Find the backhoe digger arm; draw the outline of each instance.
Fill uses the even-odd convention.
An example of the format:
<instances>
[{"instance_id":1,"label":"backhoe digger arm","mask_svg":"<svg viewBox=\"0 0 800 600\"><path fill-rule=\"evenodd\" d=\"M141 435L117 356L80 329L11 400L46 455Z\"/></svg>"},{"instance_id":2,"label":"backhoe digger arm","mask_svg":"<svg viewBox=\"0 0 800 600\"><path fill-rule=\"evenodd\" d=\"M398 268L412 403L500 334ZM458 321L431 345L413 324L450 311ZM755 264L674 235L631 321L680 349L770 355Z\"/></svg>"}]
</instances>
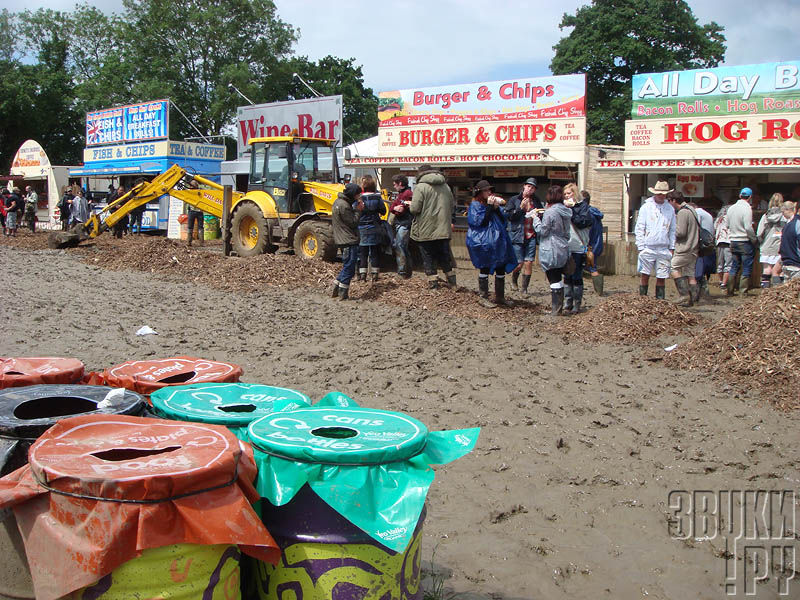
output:
<instances>
[{"instance_id":1,"label":"backhoe digger arm","mask_svg":"<svg viewBox=\"0 0 800 600\"><path fill-rule=\"evenodd\" d=\"M164 195L168 194L218 218L222 216L223 186L200 176L191 174L176 164L149 182L140 183L123 196L115 200L99 212L91 216L84 225L84 234L91 239L113 226L134 210ZM195 189L186 187L192 179L210 189ZM242 195L235 191L233 197L234 202Z\"/></svg>"}]
</instances>

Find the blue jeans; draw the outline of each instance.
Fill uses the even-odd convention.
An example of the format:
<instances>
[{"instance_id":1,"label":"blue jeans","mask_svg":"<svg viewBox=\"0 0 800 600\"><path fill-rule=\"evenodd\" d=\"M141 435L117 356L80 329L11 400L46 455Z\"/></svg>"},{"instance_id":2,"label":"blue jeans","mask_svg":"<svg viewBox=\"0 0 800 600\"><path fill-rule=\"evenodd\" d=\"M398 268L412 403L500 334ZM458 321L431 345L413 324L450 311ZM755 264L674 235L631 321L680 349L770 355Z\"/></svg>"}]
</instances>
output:
<instances>
[{"instance_id":1,"label":"blue jeans","mask_svg":"<svg viewBox=\"0 0 800 600\"><path fill-rule=\"evenodd\" d=\"M730 273L734 276L739 269L740 263L742 268L741 277L748 277L751 275L754 262L755 249L752 243L748 241L744 242L736 241L732 241L730 246L733 257L733 261Z\"/></svg>"},{"instance_id":2,"label":"blue jeans","mask_svg":"<svg viewBox=\"0 0 800 600\"><path fill-rule=\"evenodd\" d=\"M398 273L403 274L410 274L411 269L410 260L411 260L409 250L410 230L410 226L398 226L395 230L394 251L396 259Z\"/></svg>"},{"instance_id":3,"label":"blue jeans","mask_svg":"<svg viewBox=\"0 0 800 600\"><path fill-rule=\"evenodd\" d=\"M570 275L565 275L565 283L569 285L578 286L583 286L583 277L582 273L586 257L586 253L577 253L573 252L571 255L575 264L575 271Z\"/></svg>"},{"instance_id":4,"label":"blue jeans","mask_svg":"<svg viewBox=\"0 0 800 600\"><path fill-rule=\"evenodd\" d=\"M512 245L519 266L521 266L523 262L533 262L535 258L536 248L536 237L530 238L521 243L513 243Z\"/></svg>"},{"instance_id":5,"label":"blue jeans","mask_svg":"<svg viewBox=\"0 0 800 600\"><path fill-rule=\"evenodd\" d=\"M336 279L341 283L343 287L348 287L350 282L355 274L357 262L358 262L359 248L356 244L342 247L342 268Z\"/></svg>"}]
</instances>

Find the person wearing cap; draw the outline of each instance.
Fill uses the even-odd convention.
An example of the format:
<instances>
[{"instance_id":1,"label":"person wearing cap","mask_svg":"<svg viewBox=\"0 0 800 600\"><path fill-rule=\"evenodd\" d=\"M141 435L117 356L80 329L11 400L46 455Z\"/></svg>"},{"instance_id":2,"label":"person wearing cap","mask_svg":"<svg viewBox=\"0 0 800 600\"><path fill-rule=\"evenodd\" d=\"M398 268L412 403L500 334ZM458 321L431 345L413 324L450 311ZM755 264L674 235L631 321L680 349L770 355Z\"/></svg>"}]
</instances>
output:
<instances>
[{"instance_id":1,"label":"person wearing cap","mask_svg":"<svg viewBox=\"0 0 800 600\"><path fill-rule=\"evenodd\" d=\"M450 242L455 202L451 191L443 174L429 165L420 165L417 176L417 183L414 189L409 210L413 217L410 236L419 246L429 287L435 289L438 285L436 264L444 273L449 285L456 286L456 276L451 258Z\"/></svg>"},{"instance_id":2,"label":"person wearing cap","mask_svg":"<svg viewBox=\"0 0 800 600\"><path fill-rule=\"evenodd\" d=\"M350 283L355 274L359 256L359 237L358 218L354 206L361 208L361 199L362 191L359 185L349 182L338 195L332 207L332 229L334 242L342 251L342 267L334 282L331 294L334 298L338 297L342 300L348 300Z\"/></svg>"},{"instance_id":3,"label":"person wearing cap","mask_svg":"<svg viewBox=\"0 0 800 600\"><path fill-rule=\"evenodd\" d=\"M727 220L731 251L733 258L733 262L727 288L727 296L733 296L737 288L742 289L745 295L752 287L750 283L755 254L755 248L758 240L753 227L752 208L750 203L753 195L751 188L745 187L740 190L738 201L728 208L727 215ZM741 266L741 274L738 280L736 275Z\"/></svg>"},{"instance_id":4,"label":"person wearing cap","mask_svg":"<svg viewBox=\"0 0 800 600\"><path fill-rule=\"evenodd\" d=\"M513 246L518 265L513 271L511 288L516 291L519 287L518 282L521 273L522 283L521 288L523 295L528 295L528 289L532 273L532 268L536 250L536 238L532 223L532 219L524 216L533 209L543 209L542 205L535 195L537 187L537 180L533 177L529 177L524 183L520 193L510 198L502 209L504 215L508 222L508 230Z\"/></svg>"},{"instance_id":5,"label":"person wearing cap","mask_svg":"<svg viewBox=\"0 0 800 600\"><path fill-rule=\"evenodd\" d=\"M473 199L468 209L468 230L466 238L466 244L472 263L479 271L479 302L483 307L492 308L498 305L511 306L511 302L505 299L505 274L514 270L517 264L512 242L507 230L507 222L502 208L507 202L499 196L493 194L494 188L487 180L480 180L473 189ZM488 280L490 273L494 273L495 303L489 300L489 285Z\"/></svg>"},{"instance_id":6,"label":"person wearing cap","mask_svg":"<svg viewBox=\"0 0 800 600\"><path fill-rule=\"evenodd\" d=\"M639 253L637 269L640 274L639 295L647 296L650 276L655 273L656 278L655 295L656 299L665 299L665 281L669 277L672 255L675 245L676 218L674 209L666 200L666 195L673 191L668 182L661 180L647 190L653 195L645 200L640 209L635 227L636 245Z\"/></svg>"},{"instance_id":7,"label":"person wearing cap","mask_svg":"<svg viewBox=\"0 0 800 600\"><path fill-rule=\"evenodd\" d=\"M699 256L700 224L696 211L685 199L682 193L678 190L674 190L666 196L676 213L676 226L675 247L671 262L671 274L678 292L684 299L681 306L691 306L699 300L699 287L695 275L696 264Z\"/></svg>"}]
</instances>

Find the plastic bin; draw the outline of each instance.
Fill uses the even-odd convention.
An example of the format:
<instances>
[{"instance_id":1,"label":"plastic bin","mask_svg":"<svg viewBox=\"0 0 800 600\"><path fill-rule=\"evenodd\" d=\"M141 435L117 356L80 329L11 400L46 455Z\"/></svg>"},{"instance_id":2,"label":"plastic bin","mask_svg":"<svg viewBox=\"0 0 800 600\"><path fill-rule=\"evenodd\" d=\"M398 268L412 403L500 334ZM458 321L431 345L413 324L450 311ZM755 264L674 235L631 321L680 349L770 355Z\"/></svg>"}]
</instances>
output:
<instances>
[{"instance_id":1,"label":"plastic bin","mask_svg":"<svg viewBox=\"0 0 800 600\"><path fill-rule=\"evenodd\" d=\"M222 426L123 416L87 415L62 420L41 436L29 450L30 464L0 480L0 510L12 507L24 539L37 600L55 600L73 592L76 598L121 598L238 599L240 551L267 562L278 560L277 546L249 504L258 497L252 485L256 472L251 449Z\"/></svg>"},{"instance_id":2,"label":"plastic bin","mask_svg":"<svg viewBox=\"0 0 800 600\"><path fill-rule=\"evenodd\" d=\"M84 374L84 365L81 361L71 358L47 357L5 357L0 359L0 389L40 384L72 384L80 382Z\"/></svg>"},{"instance_id":3,"label":"plastic bin","mask_svg":"<svg viewBox=\"0 0 800 600\"><path fill-rule=\"evenodd\" d=\"M344 395L333 392L312 407L277 411L250 424L248 431L260 472L256 486L263 499L262 520L274 528L273 534L282 552L278 566L258 564L257 594L264 600L279 597L281 590L292 589L305 599L330 599L336 589L336 597L359 598L420 598L419 578L420 548L426 494L433 479L432 464L444 464L470 452L477 440L479 429L430 433L421 422L401 413L361 408Z\"/></svg>"}]
</instances>

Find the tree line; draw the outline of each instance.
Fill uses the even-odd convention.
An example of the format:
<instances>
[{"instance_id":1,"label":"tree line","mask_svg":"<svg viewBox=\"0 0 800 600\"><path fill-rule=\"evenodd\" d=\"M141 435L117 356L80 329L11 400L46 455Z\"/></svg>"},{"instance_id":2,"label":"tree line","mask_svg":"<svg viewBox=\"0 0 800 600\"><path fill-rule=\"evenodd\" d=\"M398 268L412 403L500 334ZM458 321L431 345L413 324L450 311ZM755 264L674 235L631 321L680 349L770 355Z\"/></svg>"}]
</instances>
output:
<instances>
[{"instance_id":1,"label":"tree line","mask_svg":"<svg viewBox=\"0 0 800 600\"><path fill-rule=\"evenodd\" d=\"M364 83L362 70L355 60L329 56L314 62L293 52L300 31L280 18L272 0L124 0L122 13L107 15L85 2L68 13L51 10L0 12L0 30L11 33L0 38L0 160L0 168L6 173L16 150L26 138L42 142L53 164L80 164L84 145L86 112L131 103L168 97L204 135L215 135L234 122L236 109L243 101L228 85L232 84L257 104L311 96L293 73L297 73L323 95L343 95L344 127L352 138L361 139L376 134L378 98ZM700 26L685 0L593 0L572 14L564 14L559 28L570 31L555 46L550 68L553 74L587 73L587 142L624 144L624 122L629 113L632 75L639 73L714 67L723 61L726 48L723 28L714 22ZM173 112L169 123L171 140L198 136L192 125Z\"/></svg>"}]
</instances>

